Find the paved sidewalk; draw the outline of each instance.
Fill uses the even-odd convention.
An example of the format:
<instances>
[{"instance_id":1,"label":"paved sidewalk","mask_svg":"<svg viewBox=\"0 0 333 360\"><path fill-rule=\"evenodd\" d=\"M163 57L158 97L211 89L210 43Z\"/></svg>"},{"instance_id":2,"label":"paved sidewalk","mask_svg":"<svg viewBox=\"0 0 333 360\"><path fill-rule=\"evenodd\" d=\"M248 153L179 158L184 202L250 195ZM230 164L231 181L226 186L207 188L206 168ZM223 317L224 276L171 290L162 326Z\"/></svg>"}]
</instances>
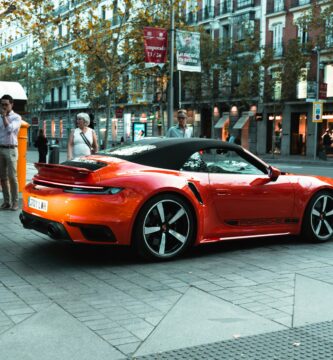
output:
<instances>
[{"instance_id":1,"label":"paved sidewalk","mask_svg":"<svg viewBox=\"0 0 333 360\"><path fill-rule=\"evenodd\" d=\"M302 359L333 360L333 243L309 244L297 238L267 238L255 241L251 240L213 244L194 249L184 257L174 261L149 263L141 261L127 249L109 247L77 246L56 242L41 234L24 229L19 222L18 212L2 211L0 218L0 360L7 360L67 360L92 359L96 360L133 358L152 359L246 359L281 360ZM35 170L29 165L29 175Z\"/></svg>"}]
</instances>

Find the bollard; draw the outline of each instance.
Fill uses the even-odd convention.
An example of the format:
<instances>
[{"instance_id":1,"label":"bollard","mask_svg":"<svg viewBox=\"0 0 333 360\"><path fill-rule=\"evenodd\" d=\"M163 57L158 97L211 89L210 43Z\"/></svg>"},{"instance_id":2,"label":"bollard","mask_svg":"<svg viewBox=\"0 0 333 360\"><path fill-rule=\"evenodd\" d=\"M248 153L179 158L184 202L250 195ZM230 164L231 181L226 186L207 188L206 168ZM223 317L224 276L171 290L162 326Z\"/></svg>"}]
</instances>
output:
<instances>
[{"instance_id":1,"label":"bollard","mask_svg":"<svg viewBox=\"0 0 333 360\"><path fill-rule=\"evenodd\" d=\"M28 129L30 125L26 122L22 120L20 129L18 135L18 153L17 174L19 189L19 193L20 191L21 193L25 186L26 182L26 167L27 159L26 161L27 145L28 133Z\"/></svg>"},{"instance_id":2,"label":"bollard","mask_svg":"<svg viewBox=\"0 0 333 360\"><path fill-rule=\"evenodd\" d=\"M49 146L49 150L48 163L51 164L59 164L59 145L57 144L53 144Z\"/></svg>"}]
</instances>

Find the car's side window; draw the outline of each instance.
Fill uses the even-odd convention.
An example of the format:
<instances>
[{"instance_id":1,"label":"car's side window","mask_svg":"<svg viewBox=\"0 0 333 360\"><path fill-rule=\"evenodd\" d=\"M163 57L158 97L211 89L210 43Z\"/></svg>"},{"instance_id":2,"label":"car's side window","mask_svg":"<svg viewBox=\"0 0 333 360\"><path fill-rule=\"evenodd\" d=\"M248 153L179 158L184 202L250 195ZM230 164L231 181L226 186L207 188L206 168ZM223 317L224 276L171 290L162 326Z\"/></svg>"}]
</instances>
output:
<instances>
[{"instance_id":1,"label":"car's side window","mask_svg":"<svg viewBox=\"0 0 333 360\"><path fill-rule=\"evenodd\" d=\"M184 163L180 170L183 171L202 172L208 172L207 164L205 162L202 158L202 156L201 152L195 152L195 153L191 155L189 159Z\"/></svg>"},{"instance_id":2,"label":"car's side window","mask_svg":"<svg viewBox=\"0 0 333 360\"><path fill-rule=\"evenodd\" d=\"M262 175L265 173L247 160L239 155L236 151L232 150L218 149L210 149L202 151L201 157L202 161L204 161L207 167L207 171L211 173L232 174L245 174Z\"/></svg>"}]
</instances>

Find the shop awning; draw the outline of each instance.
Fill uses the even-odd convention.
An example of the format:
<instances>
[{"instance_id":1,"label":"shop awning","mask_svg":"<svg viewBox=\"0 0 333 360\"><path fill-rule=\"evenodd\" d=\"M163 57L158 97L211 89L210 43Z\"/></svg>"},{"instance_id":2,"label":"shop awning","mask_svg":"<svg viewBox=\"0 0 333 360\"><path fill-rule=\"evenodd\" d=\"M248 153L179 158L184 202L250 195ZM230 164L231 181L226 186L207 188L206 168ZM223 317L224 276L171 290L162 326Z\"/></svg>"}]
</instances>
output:
<instances>
[{"instance_id":1,"label":"shop awning","mask_svg":"<svg viewBox=\"0 0 333 360\"><path fill-rule=\"evenodd\" d=\"M0 99L3 95L7 94L13 97L14 100L27 100L27 97L25 91L22 86L22 85L17 82L14 82L0 81Z\"/></svg>"},{"instance_id":2,"label":"shop awning","mask_svg":"<svg viewBox=\"0 0 333 360\"><path fill-rule=\"evenodd\" d=\"M224 114L218 121L215 125L214 128L219 129L223 128L226 123L229 119L229 114Z\"/></svg>"},{"instance_id":3,"label":"shop awning","mask_svg":"<svg viewBox=\"0 0 333 360\"><path fill-rule=\"evenodd\" d=\"M233 129L242 129L245 125L249 119L249 115L247 114L245 114L241 116L237 121L233 127Z\"/></svg>"}]
</instances>

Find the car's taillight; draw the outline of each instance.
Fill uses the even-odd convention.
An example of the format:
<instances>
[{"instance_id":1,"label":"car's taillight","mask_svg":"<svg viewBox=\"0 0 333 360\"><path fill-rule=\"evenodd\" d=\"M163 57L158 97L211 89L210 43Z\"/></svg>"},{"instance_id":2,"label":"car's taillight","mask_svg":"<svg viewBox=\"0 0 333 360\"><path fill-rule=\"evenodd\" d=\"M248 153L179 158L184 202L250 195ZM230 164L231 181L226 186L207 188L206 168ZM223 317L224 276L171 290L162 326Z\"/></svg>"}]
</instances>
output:
<instances>
[{"instance_id":1,"label":"car's taillight","mask_svg":"<svg viewBox=\"0 0 333 360\"><path fill-rule=\"evenodd\" d=\"M91 188L87 187L81 188L83 187L71 187L73 188L68 188L64 189L64 192L70 193L81 194L92 194L109 195L113 195L117 194L123 190L123 188L111 187L104 187L100 188L94 187Z\"/></svg>"}]
</instances>

